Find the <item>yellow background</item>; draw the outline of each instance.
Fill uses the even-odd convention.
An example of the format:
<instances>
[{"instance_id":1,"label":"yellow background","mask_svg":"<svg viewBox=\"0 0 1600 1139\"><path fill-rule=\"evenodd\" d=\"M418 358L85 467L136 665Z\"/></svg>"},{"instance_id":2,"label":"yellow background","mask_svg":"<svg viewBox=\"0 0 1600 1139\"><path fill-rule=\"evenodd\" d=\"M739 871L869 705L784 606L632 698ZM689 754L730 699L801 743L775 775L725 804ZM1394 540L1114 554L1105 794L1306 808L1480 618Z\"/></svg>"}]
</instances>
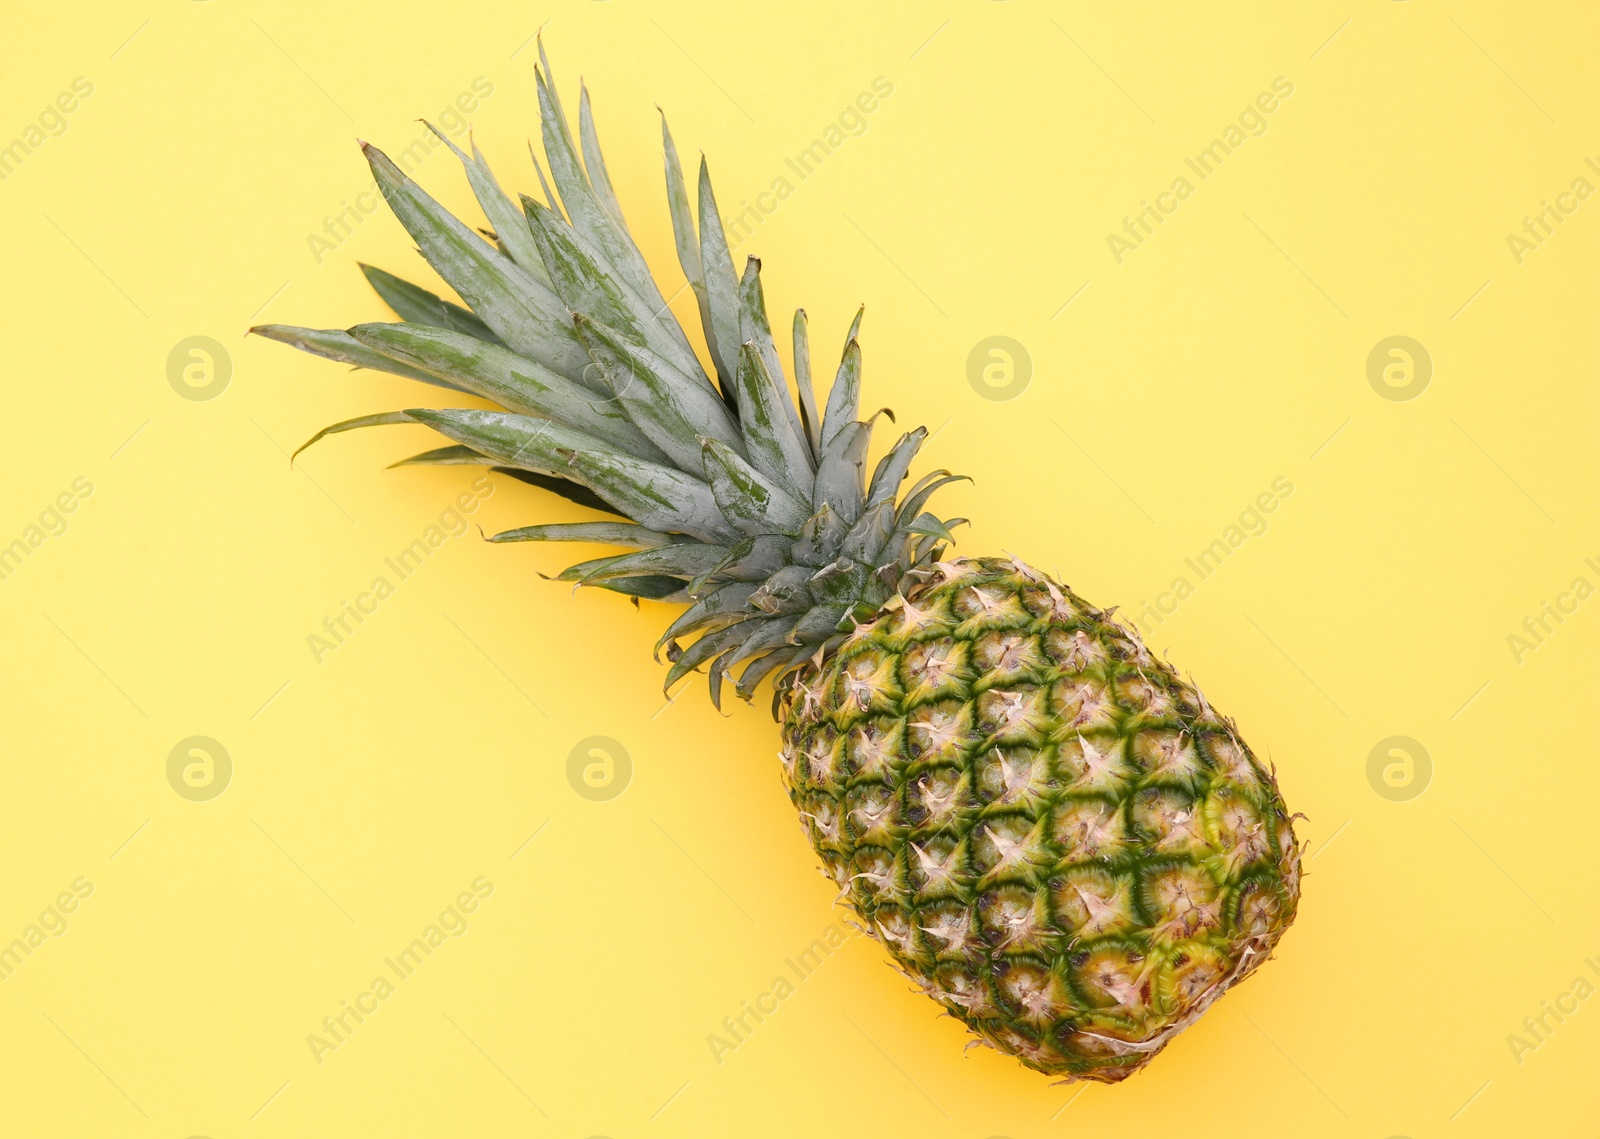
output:
<instances>
[{"instance_id":1,"label":"yellow background","mask_svg":"<svg viewBox=\"0 0 1600 1139\"><path fill-rule=\"evenodd\" d=\"M79 75L95 90L0 186L8 378L0 541L11 542L79 475L94 491L0 586L5 669L0 939L17 937L79 875L95 891L0 987L0 1132L22 1136L1146 1135L1475 1136L1592 1134L1600 1001L1587 1000L1519 1063L1506 1039L1600 957L1593 698L1600 602L1588 601L1518 664L1506 639L1600 555L1594 469L1597 200L1584 205L1519 265L1505 239L1600 154L1592 7L1461 3L1138 5L1117 16L1024 1L937 5L348 4L159 1L11 9L0 92L0 143L18 136ZM706 151L726 213L764 188L879 75L895 91L753 234L776 326L804 303L824 376L862 300L868 402L940 430L923 459L976 477L942 497L969 553L1016 551L1100 603L1140 609L1281 475L1295 487L1269 521L1151 635L1274 762L1311 848L1301 916L1273 961L1126 1085L1062 1087L980 1048L890 970L875 944L852 939L720 1065L705 1039L840 915L778 785L774 728L760 707L718 717L695 684L666 708L649 648L669 611L541 581L583 548L495 547L453 537L320 665L305 640L467 487L470 471L381 469L431 444L421 428L386 428L324 441L291 470L285 453L328 421L435 399L435 392L242 335L262 320L336 327L389 317L357 273L357 259L430 280L387 212L374 213L319 264L306 238L371 183L354 137L398 152L480 75L494 88L472 115L477 139L505 186L536 191L523 140L536 132L531 35L543 23L568 110L587 78L619 195L669 294L680 284L661 188L657 102L688 161ZM479 875L495 890L448 943L319 1065L306 1040ZM1119 266L1105 239L1280 75L1295 94ZM1435 369L1420 398L1380 399L1365 371L1374 344L1399 333L1425 344ZM219 798L190 802L168 785L168 751L194 734L221 741L235 768ZM993 334L1021 341L1035 370L1021 398L984 400L966 378L969 351ZM182 399L166 376L172 346L200 334L226 346L232 381L215 400ZM619 798L589 801L568 782L568 752L590 735L619 740L634 770ZM1368 782L1368 753L1394 734L1420 741L1433 765L1423 794L1395 802ZM581 512L500 478L471 521L492 530ZM455 161L440 148L416 176L465 219L482 222Z\"/></svg>"}]
</instances>

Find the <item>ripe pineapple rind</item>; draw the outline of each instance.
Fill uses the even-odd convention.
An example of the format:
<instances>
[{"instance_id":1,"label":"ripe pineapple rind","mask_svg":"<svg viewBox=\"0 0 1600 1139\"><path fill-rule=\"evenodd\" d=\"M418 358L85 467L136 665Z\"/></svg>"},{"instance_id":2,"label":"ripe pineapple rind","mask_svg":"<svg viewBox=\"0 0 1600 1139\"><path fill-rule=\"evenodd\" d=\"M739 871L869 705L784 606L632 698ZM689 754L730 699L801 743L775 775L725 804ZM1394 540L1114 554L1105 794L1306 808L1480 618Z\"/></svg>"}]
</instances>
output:
<instances>
[{"instance_id":1,"label":"ripe pineapple rind","mask_svg":"<svg viewBox=\"0 0 1600 1139\"><path fill-rule=\"evenodd\" d=\"M1219 997L1265 961L1294 916L1299 894L1299 847L1274 779L1204 698L1115 619L1015 559L957 560L912 573L903 593L823 661L802 669L782 694L784 779L825 872L901 969L984 1041L1042 1072L1114 1083L1138 1070Z\"/></svg>"},{"instance_id":2,"label":"ripe pineapple rind","mask_svg":"<svg viewBox=\"0 0 1600 1139\"><path fill-rule=\"evenodd\" d=\"M727 675L746 699L763 679L782 677L831 647L893 596L904 574L935 559L955 523L922 510L929 496L956 476L937 471L895 501L927 432L905 433L867 478L866 455L873 421L857 421L860 384L859 311L849 331L835 379L821 410L812 389L807 319L797 311L792 326L794 379L787 377L768 321L757 258L736 277L704 160L698 175L698 230L675 146L662 118L667 196L679 261L696 299L713 367L708 374L678 323L626 226L601 155L587 90L580 93L577 141L568 126L541 47L537 81L545 159L556 191L541 202L523 195L520 210L503 191L480 152L451 145L494 232L491 242L448 213L374 146L361 145L385 199L431 265L470 307L465 308L369 265L362 271L403 322L329 331L271 324L252 331L319 355L491 400L500 410L411 408L345 420L312 437L383 424L423 424L452 441L395 465L488 465L627 521L520 527L494 537L498 541L584 541L631 548L634 552L578 562L559 579L691 606L667 630L668 685L704 666L717 704Z\"/></svg>"}]
</instances>

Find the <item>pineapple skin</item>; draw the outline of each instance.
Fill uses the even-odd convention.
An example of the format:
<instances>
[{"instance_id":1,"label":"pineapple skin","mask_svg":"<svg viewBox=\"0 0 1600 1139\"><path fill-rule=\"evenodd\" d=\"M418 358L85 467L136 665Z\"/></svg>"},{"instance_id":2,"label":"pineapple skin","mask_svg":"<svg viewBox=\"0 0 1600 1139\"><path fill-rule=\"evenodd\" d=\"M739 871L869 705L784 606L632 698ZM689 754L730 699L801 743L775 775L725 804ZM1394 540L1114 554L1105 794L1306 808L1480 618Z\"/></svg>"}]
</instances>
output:
<instances>
[{"instance_id":1,"label":"pineapple skin","mask_svg":"<svg viewBox=\"0 0 1600 1139\"><path fill-rule=\"evenodd\" d=\"M1301 851L1275 779L1200 692L1147 650L1136 634L1053 580L1011 558L941 561L848 638L835 654L802 670L779 696L784 780L825 873L901 970L986 1043L1039 1071L1073 1079L1119 1082L1143 1067L1217 998L1267 960L1297 912Z\"/></svg>"}]
</instances>

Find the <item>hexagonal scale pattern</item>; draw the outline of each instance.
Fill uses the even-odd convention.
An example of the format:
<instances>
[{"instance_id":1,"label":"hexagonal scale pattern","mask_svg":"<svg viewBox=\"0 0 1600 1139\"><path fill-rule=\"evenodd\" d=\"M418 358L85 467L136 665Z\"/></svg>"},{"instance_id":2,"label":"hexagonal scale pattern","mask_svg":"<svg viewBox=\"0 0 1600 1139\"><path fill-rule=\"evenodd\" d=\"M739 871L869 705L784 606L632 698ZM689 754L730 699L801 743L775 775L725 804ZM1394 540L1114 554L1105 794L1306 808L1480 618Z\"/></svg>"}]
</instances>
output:
<instances>
[{"instance_id":1,"label":"hexagonal scale pattern","mask_svg":"<svg viewBox=\"0 0 1600 1139\"><path fill-rule=\"evenodd\" d=\"M1008 558L940 562L823 663L806 669L781 696L784 772L790 795L827 874L901 969L985 1042L1044 1072L1113 1083L1137 1071L1220 995L1265 961L1294 916L1299 896L1300 850L1274 778L1199 691L1146 649L1136 634L1037 571Z\"/></svg>"}]
</instances>

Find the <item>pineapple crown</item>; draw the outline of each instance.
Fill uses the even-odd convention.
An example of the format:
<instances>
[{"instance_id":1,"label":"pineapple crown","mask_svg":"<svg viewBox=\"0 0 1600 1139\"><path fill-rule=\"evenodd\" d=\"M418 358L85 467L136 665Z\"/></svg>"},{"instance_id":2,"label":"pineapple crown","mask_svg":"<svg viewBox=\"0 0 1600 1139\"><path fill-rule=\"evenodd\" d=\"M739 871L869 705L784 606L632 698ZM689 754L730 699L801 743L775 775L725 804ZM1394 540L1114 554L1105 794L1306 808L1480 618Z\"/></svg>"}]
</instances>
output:
<instances>
[{"instance_id":1,"label":"pineapple crown","mask_svg":"<svg viewBox=\"0 0 1600 1139\"><path fill-rule=\"evenodd\" d=\"M267 324L251 331L318 355L487 399L503 410L415 408L364 416L327 426L300 449L331 433L380 424L426 424L453 442L393 465L487 465L599 512L623 519L525 526L494 535L490 541L573 541L625 547L633 551L570 565L558 579L688 606L657 641L672 661L665 687L705 664L718 708L725 676L746 700L769 675L776 683L834 651L850 630L894 596L905 576L937 559L959 519L942 520L922 509L936 490L961 476L935 470L898 495L927 430L905 432L866 476L867 453L875 416L859 420L861 369L858 311L824 407L816 405L804 310L794 313L792 391L768 321L756 257L736 276L703 157L698 175L698 233L676 148L662 116L667 195L678 259L696 300L716 381L702 365L629 232L601 156L587 90L581 89L575 144L540 42L537 81L543 148L557 197L533 155L546 202L522 195L520 209L502 191L475 143L469 155L429 124L460 160L492 231L492 244L444 209L374 146L361 145L383 195L426 259L469 308L368 265L362 271L403 323L366 323L342 331Z\"/></svg>"}]
</instances>

